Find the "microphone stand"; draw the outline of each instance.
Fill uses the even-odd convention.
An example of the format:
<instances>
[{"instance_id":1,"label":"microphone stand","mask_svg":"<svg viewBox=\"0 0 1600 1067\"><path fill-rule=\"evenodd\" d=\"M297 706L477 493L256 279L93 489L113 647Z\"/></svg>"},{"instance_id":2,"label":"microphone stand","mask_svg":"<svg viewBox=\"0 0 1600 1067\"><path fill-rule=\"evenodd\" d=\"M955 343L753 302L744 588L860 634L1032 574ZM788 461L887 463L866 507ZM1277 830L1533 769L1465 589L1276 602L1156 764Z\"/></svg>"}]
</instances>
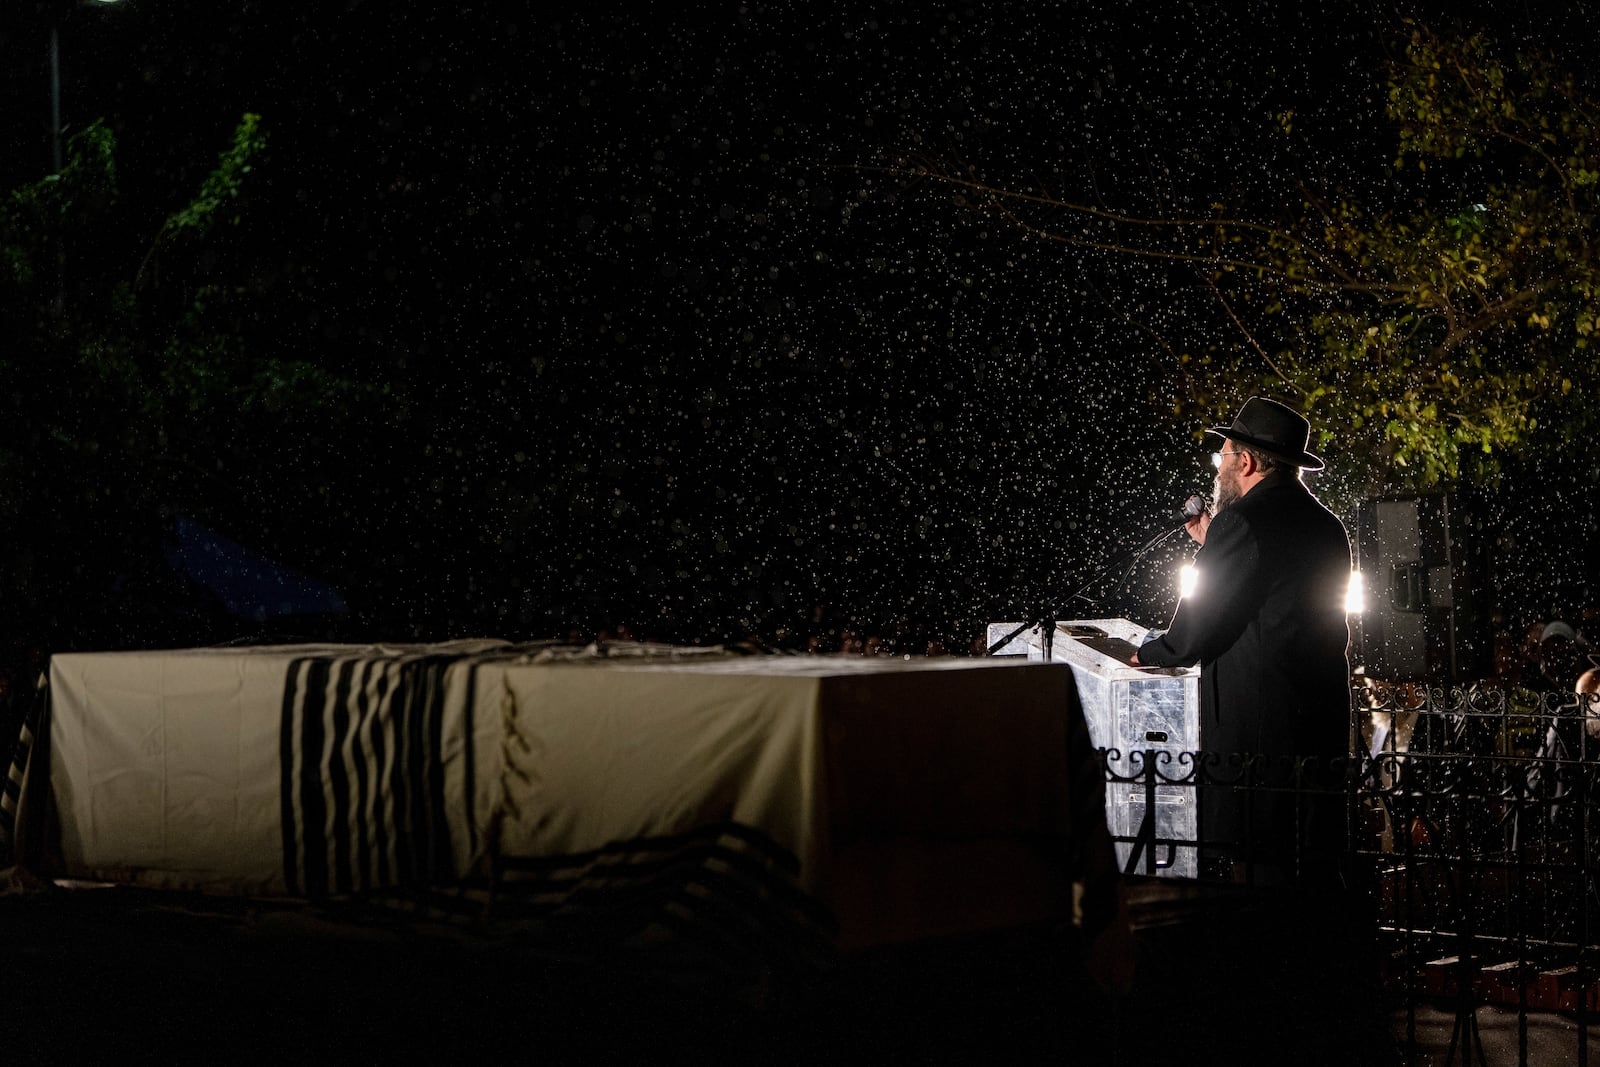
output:
<instances>
[{"instance_id":1,"label":"microphone stand","mask_svg":"<svg viewBox=\"0 0 1600 1067\"><path fill-rule=\"evenodd\" d=\"M1079 597L1115 567L1125 563L1131 568L1132 564L1168 539L1186 529L1186 524L1160 533L1137 549L1123 551L1114 556L1067 598L1068 604ZM991 645L988 650L988 655L994 655L1022 633L1035 627L1040 628L1042 652L1045 662L1052 662L1053 641L1057 619L1047 617L1023 623Z\"/></svg>"}]
</instances>

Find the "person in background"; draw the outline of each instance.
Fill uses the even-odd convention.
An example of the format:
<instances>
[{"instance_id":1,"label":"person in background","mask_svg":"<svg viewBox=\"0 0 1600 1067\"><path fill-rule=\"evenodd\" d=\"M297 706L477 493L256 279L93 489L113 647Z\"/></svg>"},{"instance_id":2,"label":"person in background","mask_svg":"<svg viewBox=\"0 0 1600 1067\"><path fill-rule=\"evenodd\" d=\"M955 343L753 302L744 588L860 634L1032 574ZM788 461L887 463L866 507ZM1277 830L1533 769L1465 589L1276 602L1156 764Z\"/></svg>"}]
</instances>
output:
<instances>
[{"instance_id":1,"label":"person in background","mask_svg":"<svg viewBox=\"0 0 1600 1067\"><path fill-rule=\"evenodd\" d=\"M1536 691L1570 692L1577 678L1584 668L1584 654L1587 650L1574 628L1564 620L1554 618L1540 628L1536 647L1524 672L1523 685Z\"/></svg>"}]
</instances>

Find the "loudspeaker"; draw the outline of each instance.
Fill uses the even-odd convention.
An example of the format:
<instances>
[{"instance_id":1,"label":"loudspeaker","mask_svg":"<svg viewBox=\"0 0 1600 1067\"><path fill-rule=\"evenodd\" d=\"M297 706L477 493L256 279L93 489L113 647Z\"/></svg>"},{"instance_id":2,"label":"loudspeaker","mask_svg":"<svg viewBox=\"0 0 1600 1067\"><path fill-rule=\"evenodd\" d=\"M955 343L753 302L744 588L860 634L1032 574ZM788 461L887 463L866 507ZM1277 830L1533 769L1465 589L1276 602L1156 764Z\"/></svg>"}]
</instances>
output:
<instances>
[{"instance_id":1,"label":"loudspeaker","mask_svg":"<svg viewBox=\"0 0 1600 1067\"><path fill-rule=\"evenodd\" d=\"M1459 499L1449 493L1430 493L1369 498L1358 506L1357 557L1364 584L1365 604L1358 623L1357 662L1369 677L1387 681L1455 682L1487 677L1493 668L1486 538L1475 528Z\"/></svg>"}]
</instances>

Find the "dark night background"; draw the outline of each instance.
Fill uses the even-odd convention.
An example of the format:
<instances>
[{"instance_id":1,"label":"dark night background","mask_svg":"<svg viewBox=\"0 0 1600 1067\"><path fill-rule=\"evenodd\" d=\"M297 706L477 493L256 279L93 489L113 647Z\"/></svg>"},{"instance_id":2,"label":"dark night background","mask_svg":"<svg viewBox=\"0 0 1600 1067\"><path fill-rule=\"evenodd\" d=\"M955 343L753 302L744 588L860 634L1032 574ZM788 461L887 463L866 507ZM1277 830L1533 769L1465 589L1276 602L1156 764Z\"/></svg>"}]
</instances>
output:
<instances>
[{"instance_id":1,"label":"dark night background","mask_svg":"<svg viewBox=\"0 0 1600 1067\"><path fill-rule=\"evenodd\" d=\"M69 133L102 116L118 138L119 220L68 257L68 314L105 265L100 249L137 242L198 187L245 110L261 114L269 143L242 196L241 222L182 268L240 287L236 327L246 352L303 358L357 384L335 410L193 411L187 447L208 461L124 507L117 456L101 452L14 492L4 515L16 572L31 575L15 637L56 647L201 644L264 634L402 639L541 638L626 623L641 637L707 643L803 627L816 604L868 631L942 637L958 652L984 624L1043 612L1159 623L1171 611L1179 538L1071 606L1063 601L1116 553L1176 524L1180 501L1211 482L1193 427L1170 418L1176 354L1230 330L1192 276L1032 242L963 211L948 190L896 176L893 166L918 155L972 163L996 181L1059 173L1112 204L1187 206L1274 194L1299 167L1380 183L1394 149L1381 115L1381 65L1405 6L1380 4L963 5L803 3L589 6L549 15L522 5L327 4L306 15L293 5L128 0L113 8L61 5L62 116ZM1597 601L1592 549L1594 461L1529 460L1479 512L1508 618L1572 614ZM229 617L163 572L160 543L181 515L343 591L350 614L334 620ZM0 184L35 182L49 167L47 10L24 4L5 13ZM1443 27L1449 15L1587 62L1600 17L1556 4L1417 5ZM1312 487L1347 518L1358 496L1334 450ZM1271 137L1272 115L1291 108L1310 135L1293 161Z\"/></svg>"}]
</instances>

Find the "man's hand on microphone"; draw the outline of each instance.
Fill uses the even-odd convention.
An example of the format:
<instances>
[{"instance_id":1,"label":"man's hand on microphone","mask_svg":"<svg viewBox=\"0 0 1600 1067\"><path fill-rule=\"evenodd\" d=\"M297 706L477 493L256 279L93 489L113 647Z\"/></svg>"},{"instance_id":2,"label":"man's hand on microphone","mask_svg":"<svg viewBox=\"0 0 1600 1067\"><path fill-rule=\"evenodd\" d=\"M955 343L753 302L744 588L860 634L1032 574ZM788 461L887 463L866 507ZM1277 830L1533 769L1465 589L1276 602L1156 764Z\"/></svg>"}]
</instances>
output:
<instances>
[{"instance_id":1,"label":"man's hand on microphone","mask_svg":"<svg viewBox=\"0 0 1600 1067\"><path fill-rule=\"evenodd\" d=\"M1184 528L1197 544L1204 544L1206 531L1209 526L1211 517L1209 503L1204 497L1197 494L1189 496L1183 505L1182 512L1186 519Z\"/></svg>"}]
</instances>

